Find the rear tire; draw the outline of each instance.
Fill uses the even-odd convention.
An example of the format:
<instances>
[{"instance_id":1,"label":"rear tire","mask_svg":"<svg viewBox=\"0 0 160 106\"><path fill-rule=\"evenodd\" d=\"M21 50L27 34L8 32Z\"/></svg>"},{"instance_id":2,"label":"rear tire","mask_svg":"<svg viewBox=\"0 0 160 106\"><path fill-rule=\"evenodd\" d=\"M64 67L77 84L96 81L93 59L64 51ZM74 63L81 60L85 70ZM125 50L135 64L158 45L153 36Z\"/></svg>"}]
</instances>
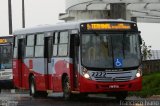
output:
<instances>
[{"instance_id":1,"label":"rear tire","mask_svg":"<svg viewBox=\"0 0 160 106\"><path fill-rule=\"evenodd\" d=\"M36 87L34 78L33 75L30 79L29 86L30 96L34 97L38 97L38 92L36 91Z\"/></svg>"},{"instance_id":2,"label":"rear tire","mask_svg":"<svg viewBox=\"0 0 160 106\"><path fill-rule=\"evenodd\" d=\"M40 97L47 97L48 95L49 94L45 91L40 91L38 92Z\"/></svg>"}]
</instances>

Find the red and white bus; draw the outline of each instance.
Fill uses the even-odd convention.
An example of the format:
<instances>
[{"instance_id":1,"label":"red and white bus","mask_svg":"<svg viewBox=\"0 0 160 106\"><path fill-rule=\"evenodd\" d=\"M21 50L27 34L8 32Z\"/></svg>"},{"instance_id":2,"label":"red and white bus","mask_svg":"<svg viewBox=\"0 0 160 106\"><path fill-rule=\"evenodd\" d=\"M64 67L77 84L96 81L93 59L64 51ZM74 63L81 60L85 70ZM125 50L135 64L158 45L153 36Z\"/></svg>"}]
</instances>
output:
<instances>
[{"instance_id":1,"label":"red and white bus","mask_svg":"<svg viewBox=\"0 0 160 106\"><path fill-rule=\"evenodd\" d=\"M13 71L13 78L15 86L22 89L29 89L32 96L46 96L48 92L58 93L63 93L65 98L70 98L74 94L104 93L115 96L119 99L123 99L127 96L127 92L132 91L137 91L141 90L142 86L141 54L140 50L141 38L136 23L134 22L122 20L88 20L90 21L71 22L49 26L39 26L37 27L18 30L14 32L15 38L14 48Z\"/></svg>"},{"instance_id":2,"label":"red and white bus","mask_svg":"<svg viewBox=\"0 0 160 106\"><path fill-rule=\"evenodd\" d=\"M13 87L13 81L12 83L13 78L12 71L12 60L13 44L13 36L1 36L0 39L0 89L9 89Z\"/></svg>"}]
</instances>

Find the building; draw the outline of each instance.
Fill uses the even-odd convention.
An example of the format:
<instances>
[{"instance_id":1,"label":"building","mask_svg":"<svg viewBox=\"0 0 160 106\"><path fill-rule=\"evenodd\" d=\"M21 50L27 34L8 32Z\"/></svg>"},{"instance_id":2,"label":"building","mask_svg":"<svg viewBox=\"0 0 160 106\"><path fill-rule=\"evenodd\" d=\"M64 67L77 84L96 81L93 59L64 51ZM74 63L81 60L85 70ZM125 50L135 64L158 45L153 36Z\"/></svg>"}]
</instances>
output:
<instances>
[{"instance_id":1,"label":"building","mask_svg":"<svg viewBox=\"0 0 160 106\"><path fill-rule=\"evenodd\" d=\"M151 50L151 57L146 59L147 60L143 61L143 69L145 73L155 72L156 71L160 71L160 50Z\"/></svg>"},{"instance_id":2,"label":"building","mask_svg":"<svg viewBox=\"0 0 160 106\"><path fill-rule=\"evenodd\" d=\"M65 7L66 12L64 13L60 13L59 15L59 19L67 22L68 21L72 21L90 19L109 19L107 18L116 19L124 19L131 20L139 22L146 22L159 23L160 21L160 0L66 0L66 9Z\"/></svg>"}]
</instances>

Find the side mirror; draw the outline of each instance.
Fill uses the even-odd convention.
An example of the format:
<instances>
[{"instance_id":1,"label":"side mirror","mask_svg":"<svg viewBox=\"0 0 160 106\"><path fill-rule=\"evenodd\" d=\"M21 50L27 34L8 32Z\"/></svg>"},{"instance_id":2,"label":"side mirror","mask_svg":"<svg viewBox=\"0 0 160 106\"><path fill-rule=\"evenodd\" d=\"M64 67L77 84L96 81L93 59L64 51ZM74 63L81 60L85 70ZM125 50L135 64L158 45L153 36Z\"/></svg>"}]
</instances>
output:
<instances>
[{"instance_id":1,"label":"side mirror","mask_svg":"<svg viewBox=\"0 0 160 106\"><path fill-rule=\"evenodd\" d=\"M140 45L142 45L142 39L140 35L138 35Z\"/></svg>"}]
</instances>

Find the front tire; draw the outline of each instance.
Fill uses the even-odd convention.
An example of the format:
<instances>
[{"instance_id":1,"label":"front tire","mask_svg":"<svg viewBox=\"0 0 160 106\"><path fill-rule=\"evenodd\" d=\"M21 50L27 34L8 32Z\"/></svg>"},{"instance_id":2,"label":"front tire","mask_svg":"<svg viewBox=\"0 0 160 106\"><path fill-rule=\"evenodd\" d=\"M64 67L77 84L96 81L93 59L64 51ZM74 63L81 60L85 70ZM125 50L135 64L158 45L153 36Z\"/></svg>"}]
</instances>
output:
<instances>
[{"instance_id":1,"label":"front tire","mask_svg":"<svg viewBox=\"0 0 160 106\"><path fill-rule=\"evenodd\" d=\"M70 85L68 76L66 76L63 80L63 86L62 84L63 88L63 96L65 100L67 100L71 99L72 94L71 93L70 89Z\"/></svg>"},{"instance_id":2,"label":"front tire","mask_svg":"<svg viewBox=\"0 0 160 106\"><path fill-rule=\"evenodd\" d=\"M127 90L126 92L118 92L118 94L116 94L116 100L119 101L123 100L121 101L125 100L128 95L128 94Z\"/></svg>"}]
</instances>

